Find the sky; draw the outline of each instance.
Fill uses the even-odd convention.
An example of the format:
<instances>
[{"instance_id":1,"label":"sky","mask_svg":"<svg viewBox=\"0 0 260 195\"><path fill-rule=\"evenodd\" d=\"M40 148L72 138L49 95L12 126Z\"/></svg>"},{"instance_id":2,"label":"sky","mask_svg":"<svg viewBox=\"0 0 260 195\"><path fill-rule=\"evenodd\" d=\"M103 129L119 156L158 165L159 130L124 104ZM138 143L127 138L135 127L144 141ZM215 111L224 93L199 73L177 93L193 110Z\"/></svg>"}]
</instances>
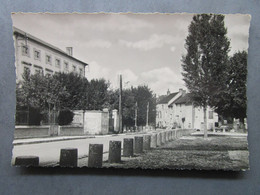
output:
<instances>
[{"instance_id":1,"label":"sky","mask_svg":"<svg viewBox=\"0 0 260 195\"><path fill-rule=\"evenodd\" d=\"M122 74L124 88L146 84L158 95L165 95L168 89L172 92L176 92L181 88L186 89L182 77L181 58L185 51L185 39L188 34L188 27L192 19L193 14L92 14L49 14L17 13L12 15L13 25L18 28L51 44L65 51L65 47L73 47L73 56L89 64L86 74L87 79L106 78L111 84L111 88L117 88L119 85L119 74ZM248 42L250 17L247 15L225 15L225 25L228 31L227 36L230 40L231 44L230 56L235 52L248 49Z\"/></svg>"}]
</instances>

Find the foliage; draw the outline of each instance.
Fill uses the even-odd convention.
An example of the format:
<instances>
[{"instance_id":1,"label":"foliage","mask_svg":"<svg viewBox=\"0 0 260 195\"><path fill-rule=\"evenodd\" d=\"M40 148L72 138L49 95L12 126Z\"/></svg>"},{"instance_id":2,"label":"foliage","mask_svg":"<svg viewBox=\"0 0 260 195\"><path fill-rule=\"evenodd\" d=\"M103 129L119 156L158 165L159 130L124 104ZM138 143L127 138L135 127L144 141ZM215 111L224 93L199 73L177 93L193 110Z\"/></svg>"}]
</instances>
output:
<instances>
[{"instance_id":1,"label":"foliage","mask_svg":"<svg viewBox=\"0 0 260 195\"><path fill-rule=\"evenodd\" d=\"M71 124L71 123L73 120L74 114L71 110L67 109L64 109L59 112L58 120L58 124L61 125L67 125Z\"/></svg>"},{"instance_id":2,"label":"foliage","mask_svg":"<svg viewBox=\"0 0 260 195\"><path fill-rule=\"evenodd\" d=\"M217 112L226 118L230 117L234 118L238 118L242 120L247 117L246 116L247 103L246 92L247 70L247 52L245 51L240 52L240 51L236 53L230 58L230 60L229 65L227 69L228 75L225 86L227 86L226 87L216 101L215 107Z\"/></svg>"},{"instance_id":3,"label":"foliage","mask_svg":"<svg viewBox=\"0 0 260 195\"><path fill-rule=\"evenodd\" d=\"M27 110L30 108L39 109L42 114L44 113L50 115L50 111L57 110L67 109L74 110L78 109L81 110L99 110L103 109L107 105L108 97L108 91L109 83L103 79L97 79L89 81L85 78L81 77L77 74L73 73L65 74L67 73L57 73L51 76L45 76L42 74L35 74L31 76L29 72L25 72L23 76L23 81L17 84L16 90L17 106L17 110Z\"/></svg>"},{"instance_id":4,"label":"foliage","mask_svg":"<svg viewBox=\"0 0 260 195\"><path fill-rule=\"evenodd\" d=\"M156 110L156 100L155 96L151 90L150 91L149 87L144 85L145 86L141 86L133 87L127 89L123 89L122 94L122 111L123 119L122 117L123 125L128 126L134 126L135 124L135 116L136 102L137 104L137 124L138 126L142 126L146 125L147 105L149 101L149 122L150 126L155 124ZM109 93L108 101L109 107L110 110L115 109L119 110L118 109L119 101L119 91L117 90L110 90Z\"/></svg>"},{"instance_id":5,"label":"foliage","mask_svg":"<svg viewBox=\"0 0 260 195\"><path fill-rule=\"evenodd\" d=\"M109 84L106 80L102 79L92 79L89 83L88 90L88 94L87 99L88 97L88 103L86 107L90 110L100 110L106 107L108 99L108 90Z\"/></svg>"},{"instance_id":6,"label":"foliage","mask_svg":"<svg viewBox=\"0 0 260 195\"><path fill-rule=\"evenodd\" d=\"M186 85L191 94L191 96L195 104L204 108L205 138L207 135L206 128L206 110L207 106L211 106L215 103L215 99L225 88L223 81L225 81L228 75L226 71L228 63L228 55L230 43L227 37L226 38L227 30L224 24L224 15L206 14L199 14L194 16L192 21L189 27L189 33L186 39L186 45L187 54L183 56L182 63L183 72L182 73Z\"/></svg>"}]
</instances>

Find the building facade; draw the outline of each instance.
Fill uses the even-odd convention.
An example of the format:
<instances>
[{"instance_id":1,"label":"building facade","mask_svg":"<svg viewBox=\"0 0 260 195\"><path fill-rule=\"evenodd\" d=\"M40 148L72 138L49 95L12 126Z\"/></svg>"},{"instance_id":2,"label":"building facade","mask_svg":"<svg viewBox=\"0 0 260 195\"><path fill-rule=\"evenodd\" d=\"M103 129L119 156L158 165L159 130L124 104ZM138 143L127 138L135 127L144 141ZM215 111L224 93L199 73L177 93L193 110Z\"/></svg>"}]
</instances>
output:
<instances>
[{"instance_id":1,"label":"building facade","mask_svg":"<svg viewBox=\"0 0 260 195\"><path fill-rule=\"evenodd\" d=\"M156 109L157 109L156 123L158 128L172 128L195 129L203 129L204 121L204 115L203 108L201 107L194 106L193 102L191 101L190 94L185 92L185 91L181 89L176 93L169 94L158 102ZM207 128L212 130L215 126L215 123L218 122L218 115L212 108L208 107L206 112L207 122Z\"/></svg>"},{"instance_id":2,"label":"building facade","mask_svg":"<svg viewBox=\"0 0 260 195\"><path fill-rule=\"evenodd\" d=\"M45 75L52 75L58 72L66 72L64 73L74 72L84 77L85 75L85 69L88 64L77 59L72 56L73 52L73 47L67 47L66 52L58 48L23 31L15 27L13 29L14 43L15 49L16 81L22 80L22 76L25 71L30 71L31 74L39 73L43 73Z\"/></svg>"}]
</instances>

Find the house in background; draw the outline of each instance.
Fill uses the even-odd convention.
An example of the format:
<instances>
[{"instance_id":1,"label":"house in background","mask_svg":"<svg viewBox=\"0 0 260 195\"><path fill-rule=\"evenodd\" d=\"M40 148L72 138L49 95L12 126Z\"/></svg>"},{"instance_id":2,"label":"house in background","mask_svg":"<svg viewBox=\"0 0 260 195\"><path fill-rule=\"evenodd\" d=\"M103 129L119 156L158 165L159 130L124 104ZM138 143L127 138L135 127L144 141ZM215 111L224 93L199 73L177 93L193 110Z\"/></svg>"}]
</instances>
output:
<instances>
[{"instance_id":1,"label":"house in background","mask_svg":"<svg viewBox=\"0 0 260 195\"><path fill-rule=\"evenodd\" d=\"M74 72L84 77L85 75L85 68L88 64L77 59L73 57L73 47L66 47L66 52L54 46L15 27L13 27L13 33L15 49L15 55L16 77L16 82L22 80L22 76L25 71L30 71L31 74L39 73L43 73L45 75L51 75L58 72L66 72L64 73Z\"/></svg>"},{"instance_id":2,"label":"house in background","mask_svg":"<svg viewBox=\"0 0 260 195\"><path fill-rule=\"evenodd\" d=\"M156 126L162 128L162 127L166 127L173 126L174 119L175 113L175 109L174 111L173 107L169 107L173 102L186 93L185 90L181 89L179 89L179 92L172 93L171 94L169 90L167 91L167 95L164 97L157 103L156 108Z\"/></svg>"},{"instance_id":3,"label":"house in background","mask_svg":"<svg viewBox=\"0 0 260 195\"><path fill-rule=\"evenodd\" d=\"M203 129L204 121L204 115L202 107L196 107L193 103L190 97L190 94L185 92L184 90L180 89L179 92L169 94L160 101L158 102L157 106L157 110L156 123L158 128L173 128L194 129ZM214 112L213 108L207 107L207 128L212 130L215 126L215 123L218 122L218 114Z\"/></svg>"}]
</instances>

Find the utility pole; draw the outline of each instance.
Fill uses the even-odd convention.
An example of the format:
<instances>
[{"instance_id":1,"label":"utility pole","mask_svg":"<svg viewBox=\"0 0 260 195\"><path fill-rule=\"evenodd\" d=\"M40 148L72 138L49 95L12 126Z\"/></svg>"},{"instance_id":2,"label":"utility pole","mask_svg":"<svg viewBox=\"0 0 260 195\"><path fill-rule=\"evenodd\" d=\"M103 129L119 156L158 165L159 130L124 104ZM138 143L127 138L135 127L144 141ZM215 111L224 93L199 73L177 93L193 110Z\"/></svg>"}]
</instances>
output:
<instances>
[{"instance_id":1,"label":"utility pole","mask_svg":"<svg viewBox=\"0 0 260 195\"><path fill-rule=\"evenodd\" d=\"M120 133L124 132L121 130L123 130L122 125L122 76L120 73L119 78L120 82L119 80L120 84L119 89L119 133Z\"/></svg>"},{"instance_id":2,"label":"utility pole","mask_svg":"<svg viewBox=\"0 0 260 195\"><path fill-rule=\"evenodd\" d=\"M138 105L136 101L135 112L135 128L137 131L137 113Z\"/></svg>"},{"instance_id":3,"label":"utility pole","mask_svg":"<svg viewBox=\"0 0 260 195\"><path fill-rule=\"evenodd\" d=\"M149 103L148 101L147 108L147 112L146 121L146 125L148 128L149 116Z\"/></svg>"}]
</instances>

